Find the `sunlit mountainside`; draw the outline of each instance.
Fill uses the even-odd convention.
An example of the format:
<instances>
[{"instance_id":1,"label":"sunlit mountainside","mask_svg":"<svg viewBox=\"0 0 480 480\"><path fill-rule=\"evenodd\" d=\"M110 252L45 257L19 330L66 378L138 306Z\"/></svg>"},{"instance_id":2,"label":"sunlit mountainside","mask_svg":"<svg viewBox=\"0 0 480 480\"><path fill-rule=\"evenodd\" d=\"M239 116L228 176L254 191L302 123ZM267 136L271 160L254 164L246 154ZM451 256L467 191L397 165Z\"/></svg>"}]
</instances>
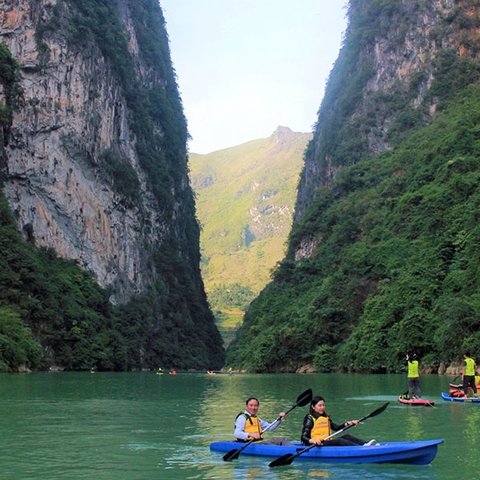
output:
<instances>
[{"instance_id":1,"label":"sunlit mountainside","mask_svg":"<svg viewBox=\"0 0 480 480\"><path fill-rule=\"evenodd\" d=\"M480 214L480 35L480 0L460 0L453 2L349 0L348 26L341 51L328 79L312 140L306 150L287 253L272 275L273 279L250 305L239 331L227 350L226 365L251 372L310 372L405 373L405 353L416 352L425 373L456 374L462 369L463 352L480 352Z\"/></svg>"},{"instance_id":2,"label":"sunlit mountainside","mask_svg":"<svg viewBox=\"0 0 480 480\"><path fill-rule=\"evenodd\" d=\"M203 155L193 153L189 155L191 181L196 195L197 215L201 225L202 274L210 303L222 326L233 327L242 319L241 314L248 304L269 281L271 268L285 255L285 243L291 227L298 180L302 165L303 153L311 137L310 133L296 133L285 127L279 127L269 138L254 140L241 145ZM229 322L226 315L230 314Z\"/></svg>"}]
</instances>

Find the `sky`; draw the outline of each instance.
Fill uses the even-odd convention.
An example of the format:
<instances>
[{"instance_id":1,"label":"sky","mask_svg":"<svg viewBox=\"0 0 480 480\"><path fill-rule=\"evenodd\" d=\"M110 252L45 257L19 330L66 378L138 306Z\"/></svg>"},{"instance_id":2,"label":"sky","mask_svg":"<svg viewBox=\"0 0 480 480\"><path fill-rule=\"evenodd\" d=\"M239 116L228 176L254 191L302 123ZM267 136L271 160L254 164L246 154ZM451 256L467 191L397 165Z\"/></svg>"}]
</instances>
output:
<instances>
[{"instance_id":1,"label":"sky","mask_svg":"<svg viewBox=\"0 0 480 480\"><path fill-rule=\"evenodd\" d=\"M311 132L317 119L317 112L322 100L326 81L339 52L346 27L346 0L160 0L170 41L170 50L191 139L188 145L189 152L204 154L242 144L254 139L267 138L280 126L288 127L294 132Z\"/></svg>"}]
</instances>

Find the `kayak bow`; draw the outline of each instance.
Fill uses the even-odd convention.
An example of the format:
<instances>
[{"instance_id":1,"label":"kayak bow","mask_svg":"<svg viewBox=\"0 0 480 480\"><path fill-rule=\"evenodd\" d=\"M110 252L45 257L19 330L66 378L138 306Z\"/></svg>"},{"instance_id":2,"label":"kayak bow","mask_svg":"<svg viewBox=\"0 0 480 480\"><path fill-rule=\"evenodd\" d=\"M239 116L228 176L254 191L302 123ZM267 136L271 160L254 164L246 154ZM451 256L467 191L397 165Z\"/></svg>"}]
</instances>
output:
<instances>
[{"instance_id":1,"label":"kayak bow","mask_svg":"<svg viewBox=\"0 0 480 480\"><path fill-rule=\"evenodd\" d=\"M444 400L448 401L464 403L480 403L480 398L476 397L459 397L453 396L448 393L442 391L441 395Z\"/></svg>"}]
</instances>

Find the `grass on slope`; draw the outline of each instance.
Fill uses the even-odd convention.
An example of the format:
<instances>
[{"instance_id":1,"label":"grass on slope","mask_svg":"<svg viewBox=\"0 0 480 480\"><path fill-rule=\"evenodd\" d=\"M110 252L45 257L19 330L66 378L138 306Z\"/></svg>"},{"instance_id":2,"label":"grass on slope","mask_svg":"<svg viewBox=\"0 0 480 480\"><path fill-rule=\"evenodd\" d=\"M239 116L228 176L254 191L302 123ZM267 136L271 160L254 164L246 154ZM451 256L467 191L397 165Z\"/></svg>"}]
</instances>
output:
<instances>
[{"instance_id":1,"label":"grass on slope","mask_svg":"<svg viewBox=\"0 0 480 480\"><path fill-rule=\"evenodd\" d=\"M190 154L189 160L192 185L196 194L197 215L201 225L202 274L212 309L223 311L239 309L239 304L219 304L211 300L210 293L215 289L227 289L232 285L237 284L251 291L250 300L269 282L271 269L285 256L286 241L291 227L298 180L303 163L303 153L312 134L294 132L284 127L279 127L269 138L256 140L237 146L205 155Z\"/></svg>"}]
</instances>

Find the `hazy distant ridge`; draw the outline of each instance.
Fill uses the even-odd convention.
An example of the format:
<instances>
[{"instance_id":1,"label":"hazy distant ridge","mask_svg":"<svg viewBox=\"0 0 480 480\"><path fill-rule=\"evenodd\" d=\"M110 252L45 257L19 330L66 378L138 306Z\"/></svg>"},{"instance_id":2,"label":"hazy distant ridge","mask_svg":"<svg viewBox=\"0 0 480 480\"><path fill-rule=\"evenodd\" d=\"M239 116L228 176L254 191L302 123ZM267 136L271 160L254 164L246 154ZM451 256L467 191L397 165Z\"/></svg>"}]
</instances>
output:
<instances>
[{"instance_id":1,"label":"hazy distant ridge","mask_svg":"<svg viewBox=\"0 0 480 480\"><path fill-rule=\"evenodd\" d=\"M255 140L236 146L204 155L189 154L191 180L196 196L197 215L202 227L201 239L202 261L202 272L207 292L211 292L216 287L223 289L234 284L240 284L258 293L268 281L271 268L284 257L286 240L291 227L297 186L305 148L312 134L292 132L288 127L278 127L269 138ZM231 309L240 305L224 305Z\"/></svg>"}]
</instances>

